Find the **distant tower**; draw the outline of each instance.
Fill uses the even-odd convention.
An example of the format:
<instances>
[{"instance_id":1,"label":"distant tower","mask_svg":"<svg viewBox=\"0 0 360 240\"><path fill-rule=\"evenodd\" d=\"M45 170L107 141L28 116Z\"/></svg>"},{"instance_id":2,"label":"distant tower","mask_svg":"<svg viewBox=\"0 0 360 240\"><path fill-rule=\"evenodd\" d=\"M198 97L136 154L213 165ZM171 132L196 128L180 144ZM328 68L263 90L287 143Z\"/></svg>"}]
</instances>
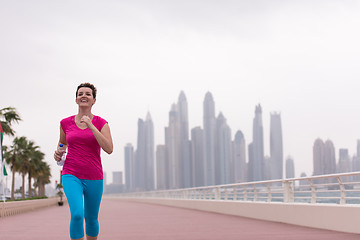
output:
<instances>
[{"instance_id":1,"label":"distant tower","mask_svg":"<svg viewBox=\"0 0 360 240\"><path fill-rule=\"evenodd\" d=\"M124 148L125 169L125 178L126 190L129 191L133 190L134 186L134 162L135 158L134 151L133 147L131 143L128 143Z\"/></svg>"},{"instance_id":2,"label":"distant tower","mask_svg":"<svg viewBox=\"0 0 360 240\"><path fill-rule=\"evenodd\" d=\"M148 113L145 121L139 118L138 125L138 141L136 153L135 176L136 179L135 184L136 189L141 190L153 190L155 182L154 175L154 136L153 123L151 118L150 113Z\"/></svg>"},{"instance_id":3,"label":"distant tower","mask_svg":"<svg viewBox=\"0 0 360 240\"><path fill-rule=\"evenodd\" d=\"M176 188L180 188L181 180L181 175L182 171L179 170L181 169L180 162L180 128L179 113L176 104L173 104L169 113L169 124L167 128L165 128L165 143L166 147L167 155L166 154L169 170L169 188L173 189Z\"/></svg>"},{"instance_id":4,"label":"distant tower","mask_svg":"<svg viewBox=\"0 0 360 240\"><path fill-rule=\"evenodd\" d=\"M352 170L351 162L350 161L350 157L348 153L348 149L339 149L339 163L338 172L340 173L344 173L351 172ZM350 181L351 179L351 177L343 177L342 180L345 181Z\"/></svg>"},{"instance_id":5,"label":"distant tower","mask_svg":"<svg viewBox=\"0 0 360 240\"><path fill-rule=\"evenodd\" d=\"M206 168L205 177L206 180L205 185L215 185L215 160L216 142L215 141L216 131L215 105L212 94L209 92L207 92L203 104L204 113L203 122L204 129L205 145L205 170Z\"/></svg>"},{"instance_id":6,"label":"distant tower","mask_svg":"<svg viewBox=\"0 0 360 240\"><path fill-rule=\"evenodd\" d=\"M103 174L103 189L105 193L106 191L107 179L107 175L105 171Z\"/></svg>"},{"instance_id":7,"label":"distant tower","mask_svg":"<svg viewBox=\"0 0 360 240\"><path fill-rule=\"evenodd\" d=\"M290 156L289 155L286 159L286 178L295 178L295 170L294 161L292 157Z\"/></svg>"},{"instance_id":8,"label":"distant tower","mask_svg":"<svg viewBox=\"0 0 360 240\"><path fill-rule=\"evenodd\" d=\"M156 169L157 189L160 190L167 189L169 188L168 181L169 178L168 173L168 163L166 160L166 150L165 145L157 145L156 150Z\"/></svg>"},{"instance_id":9,"label":"distant tower","mask_svg":"<svg viewBox=\"0 0 360 240\"><path fill-rule=\"evenodd\" d=\"M351 170L350 157L348 153L348 149L339 149L339 173L342 173L351 172Z\"/></svg>"},{"instance_id":10,"label":"distant tower","mask_svg":"<svg viewBox=\"0 0 360 240\"><path fill-rule=\"evenodd\" d=\"M325 145L323 141L319 138L315 140L313 147L313 175L320 175L324 174L325 156Z\"/></svg>"},{"instance_id":11,"label":"distant tower","mask_svg":"<svg viewBox=\"0 0 360 240\"><path fill-rule=\"evenodd\" d=\"M180 170L179 168L180 174L180 187L184 188L188 188L192 186L192 169L190 149L189 133L188 112L188 105L186 97L182 90L178 98L177 108L178 112L180 129L179 131L180 137L179 135L180 152L179 150Z\"/></svg>"},{"instance_id":12,"label":"distant tower","mask_svg":"<svg viewBox=\"0 0 360 240\"><path fill-rule=\"evenodd\" d=\"M226 119L221 112L217 117L216 124L216 143L217 143L215 163L215 185L222 184L228 184L234 182L233 169L233 162L231 150L232 145L231 136L231 128L226 124Z\"/></svg>"},{"instance_id":13,"label":"distant tower","mask_svg":"<svg viewBox=\"0 0 360 240\"><path fill-rule=\"evenodd\" d=\"M122 172L120 171L111 172L113 173L113 184L118 184L122 185L123 183L122 177L123 179Z\"/></svg>"},{"instance_id":14,"label":"distant tower","mask_svg":"<svg viewBox=\"0 0 360 240\"><path fill-rule=\"evenodd\" d=\"M271 168L270 175L270 179L282 179L283 177L283 145L282 132L281 117L279 113L272 113L270 116L270 164L271 162L270 170Z\"/></svg>"},{"instance_id":15,"label":"distant tower","mask_svg":"<svg viewBox=\"0 0 360 240\"><path fill-rule=\"evenodd\" d=\"M335 148L333 143L331 140L327 140L325 143L324 155L325 153L324 160L323 173L321 174L331 174L336 173L336 163Z\"/></svg>"},{"instance_id":16,"label":"distant tower","mask_svg":"<svg viewBox=\"0 0 360 240\"><path fill-rule=\"evenodd\" d=\"M197 187L206 185L205 184L205 148L204 133L203 129L200 128L202 127L196 127L191 130L191 138L192 168L193 172L192 170L193 187Z\"/></svg>"},{"instance_id":17,"label":"distant tower","mask_svg":"<svg viewBox=\"0 0 360 240\"><path fill-rule=\"evenodd\" d=\"M253 120L253 141L251 144L251 152L249 148L249 181L259 181L264 180L264 144L263 135L262 114L262 110L260 104L256 106L255 112L255 116Z\"/></svg>"},{"instance_id":18,"label":"distant tower","mask_svg":"<svg viewBox=\"0 0 360 240\"><path fill-rule=\"evenodd\" d=\"M242 132L241 131L237 131L233 142L233 152L234 170L233 168L234 176L234 180L236 183L241 182L246 182L247 180L247 175L246 154L246 145L244 136Z\"/></svg>"},{"instance_id":19,"label":"distant tower","mask_svg":"<svg viewBox=\"0 0 360 240\"><path fill-rule=\"evenodd\" d=\"M357 140L357 151L356 156L353 157L353 171L360 171L360 140ZM354 176L354 181L360 181L360 176Z\"/></svg>"}]
</instances>

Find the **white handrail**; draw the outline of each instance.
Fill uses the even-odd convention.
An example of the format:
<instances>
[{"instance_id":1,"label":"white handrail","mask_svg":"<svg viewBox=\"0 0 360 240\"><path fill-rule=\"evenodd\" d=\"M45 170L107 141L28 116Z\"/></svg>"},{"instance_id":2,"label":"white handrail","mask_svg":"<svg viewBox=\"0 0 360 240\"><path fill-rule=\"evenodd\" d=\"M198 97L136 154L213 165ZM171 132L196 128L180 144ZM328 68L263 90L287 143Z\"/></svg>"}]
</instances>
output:
<instances>
[{"instance_id":1,"label":"white handrail","mask_svg":"<svg viewBox=\"0 0 360 240\"><path fill-rule=\"evenodd\" d=\"M192 188L163 190L143 192L130 192L117 195L118 197L131 198L154 198L177 199L189 199L193 200L200 199L230 201L252 201L295 203L293 202L322 203L351 204L360 204L360 181L352 181L352 178L360 179L360 172L351 172L349 173L344 173L295 178L274 180L240 183L221 185L197 187Z\"/></svg>"}]
</instances>

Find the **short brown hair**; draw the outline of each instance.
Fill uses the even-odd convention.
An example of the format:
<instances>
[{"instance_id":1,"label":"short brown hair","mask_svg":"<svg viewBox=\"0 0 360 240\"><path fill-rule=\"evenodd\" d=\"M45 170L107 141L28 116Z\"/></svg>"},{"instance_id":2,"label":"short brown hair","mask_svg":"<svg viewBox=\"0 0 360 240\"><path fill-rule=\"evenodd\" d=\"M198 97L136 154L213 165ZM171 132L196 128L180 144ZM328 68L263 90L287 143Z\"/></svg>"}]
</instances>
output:
<instances>
[{"instance_id":1,"label":"short brown hair","mask_svg":"<svg viewBox=\"0 0 360 240\"><path fill-rule=\"evenodd\" d=\"M97 89L96 88L93 84L87 83L84 83L80 84L77 88L76 92L76 96L77 98L78 90L82 87L87 87L91 89L92 91L93 98L96 98Z\"/></svg>"}]
</instances>

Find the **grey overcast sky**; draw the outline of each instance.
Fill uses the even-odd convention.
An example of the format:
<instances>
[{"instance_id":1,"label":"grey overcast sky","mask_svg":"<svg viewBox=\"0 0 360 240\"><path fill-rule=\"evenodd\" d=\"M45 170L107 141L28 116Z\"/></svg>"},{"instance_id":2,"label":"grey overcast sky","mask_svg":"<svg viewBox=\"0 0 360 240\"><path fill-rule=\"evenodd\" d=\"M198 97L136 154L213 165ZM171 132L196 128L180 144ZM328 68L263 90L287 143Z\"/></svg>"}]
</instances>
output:
<instances>
[{"instance_id":1,"label":"grey overcast sky","mask_svg":"<svg viewBox=\"0 0 360 240\"><path fill-rule=\"evenodd\" d=\"M84 81L94 83L98 89L98 98L92 113L109 120L115 146L113 155L102 154L104 168L111 183L111 172L124 170L123 147L129 142L136 147L137 125L138 118L144 118L149 110L153 120L155 129L155 144L164 144L164 128L168 123L168 113L172 103L176 102L180 91L184 91L188 102L190 127L202 126L204 96L208 90L213 94L217 114L221 111L227 119L233 135L238 129L244 133L247 145L252 141L252 121L256 104L260 103L263 110L263 118L265 153L269 155L270 112L281 112L283 129L284 157L290 155L295 159L296 177L302 172L312 175L312 147L316 138L329 139L335 144L337 158L339 148L348 148L351 156L356 153L356 142L360 137L360 72L360 3L356 0L307 0L303 1L287 0L184 0L180 1L162 0L133 0L129 1L113 0L95 1L91 0L53 1L41 0L23 1L10 1L0 0L0 107L14 106L24 120L14 127L18 136L26 136L40 146L52 168L54 179L58 177L57 168L52 156L59 137L59 122L62 118L78 113L75 101L76 86ZM9 144L12 139L5 139L5 144Z\"/></svg>"}]
</instances>

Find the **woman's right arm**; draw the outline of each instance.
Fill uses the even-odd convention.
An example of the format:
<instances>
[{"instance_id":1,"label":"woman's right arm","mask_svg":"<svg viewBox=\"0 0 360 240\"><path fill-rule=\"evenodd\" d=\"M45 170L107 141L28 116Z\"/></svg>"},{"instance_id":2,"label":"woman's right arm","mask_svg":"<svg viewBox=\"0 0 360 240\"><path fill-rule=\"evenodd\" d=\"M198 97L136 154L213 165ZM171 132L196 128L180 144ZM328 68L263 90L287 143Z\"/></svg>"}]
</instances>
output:
<instances>
[{"instance_id":1,"label":"woman's right arm","mask_svg":"<svg viewBox=\"0 0 360 240\"><path fill-rule=\"evenodd\" d=\"M66 149L67 147L66 135L61 126L60 127L60 136L59 141L57 146L60 146L58 145L62 144L64 145L63 148ZM54 154L54 158L56 161L60 161L61 159L61 155L59 151L57 149Z\"/></svg>"}]
</instances>

